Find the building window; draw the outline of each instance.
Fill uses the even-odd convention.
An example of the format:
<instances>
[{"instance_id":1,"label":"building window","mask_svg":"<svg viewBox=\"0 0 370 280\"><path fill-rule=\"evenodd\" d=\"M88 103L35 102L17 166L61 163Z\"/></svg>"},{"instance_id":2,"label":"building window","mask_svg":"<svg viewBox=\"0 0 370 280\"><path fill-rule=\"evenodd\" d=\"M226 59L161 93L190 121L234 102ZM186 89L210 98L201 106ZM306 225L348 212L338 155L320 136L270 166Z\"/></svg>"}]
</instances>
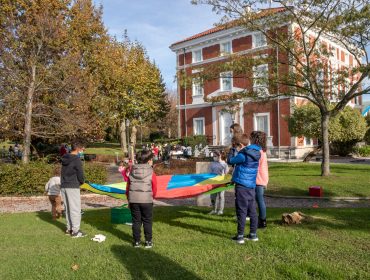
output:
<instances>
[{"instance_id":1,"label":"building window","mask_svg":"<svg viewBox=\"0 0 370 280\"><path fill-rule=\"evenodd\" d=\"M253 69L253 86L254 90L263 95L268 94L268 77L269 79L268 70L268 64L262 64L264 65L255 66Z\"/></svg>"},{"instance_id":2,"label":"building window","mask_svg":"<svg viewBox=\"0 0 370 280\"><path fill-rule=\"evenodd\" d=\"M193 134L196 135L204 135L205 133L205 128L204 123L205 125L205 121L204 117L200 118L193 118Z\"/></svg>"},{"instance_id":3,"label":"building window","mask_svg":"<svg viewBox=\"0 0 370 280\"><path fill-rule=\"evenodd\" d=\"M194 51L192 53L192 62L194 63L199 62L203 60L202 55L202 49Z\"/></svg>"},{"instance_id":4,"label":"building window","mask_svg":"<svg viewBox=\"0 0 370 280\"><path fill-rule=\"evenodd\" d=\"M200 79L198 78L193 78L192 83L192 95L195 96L203 96L203 87Z\"/></svg>"},{"instance_id":5,"label":"building window","mask_svg":"<svg viewBox=\"0 0 370 280\"><path fill-rule=\"evenodd\" d=\"M253 35L253 48L257 48L267 46L267 42L266 37L263 33L260 32Z\"/></svg>"},{"instance_id":6,"label":"building window","mask_svg":"<svg viewBox=\"0 0 370 280\"><path fill-rule=\"evenodd\" d=\"M354 99L354 103L357 105L360 105L359 98L357 95Z\"/></svg>"},{"instance_id":7,"label":"building window","mask_svg":"<svg viewBox=\"0 0 370 280\"><path fill-rule=\"evenodd\" d=\"M265 132L267 136L270 136L270 114L268 113L255 113L254 116L254 130L261 131Z\"/></svg>"},{"instance_id":8,"label":"building window","mask_svg":"<svg viewBox=\"0 0 370 280\"><path fill-rule=\"evenodd\" d=\"M229 42L225 42L220 44L220 55L222 56L231 54L232 50L231 43L229 40Z\"/></svg>"},{"instance_id":9,"label":"building window","mask_svg":"<svg viewBox=\"0 0 370 280\"><path fill-rule=\"evenodd\" d=\"M313 144L313 142L311 138L308 138L304 137L304 142L305 146L312 146Z\"/></svg>"},{"instance_id":10,"label":"building window","mask_svg":"<svg viewBox=\"0 0 370 280\"><path fill-rule=\"evenodd\" d=\"M232 89L232 72L224 72L220 74L220 85L221 91L231 91Z\"/></svg>"}]
</instances>

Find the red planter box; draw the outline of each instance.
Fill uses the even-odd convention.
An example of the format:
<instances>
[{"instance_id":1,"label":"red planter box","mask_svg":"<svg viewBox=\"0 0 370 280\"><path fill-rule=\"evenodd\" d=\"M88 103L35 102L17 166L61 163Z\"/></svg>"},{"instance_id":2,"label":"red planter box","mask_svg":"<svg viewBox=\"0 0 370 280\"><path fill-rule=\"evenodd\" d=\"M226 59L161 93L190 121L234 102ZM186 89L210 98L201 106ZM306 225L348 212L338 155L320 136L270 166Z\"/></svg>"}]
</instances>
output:
<instances>
[{"instance_id":1,"label":"red planter box","mask_svg":"<svg viewBox=\"0 0 370 280\"><path fill-rule=\"evenodd\" d=\"M322 187L318 186L312 186L310 187L309 188L309 196L320 197L324 196L323 195L323 191Z\"/></svg>"}]
</instances>

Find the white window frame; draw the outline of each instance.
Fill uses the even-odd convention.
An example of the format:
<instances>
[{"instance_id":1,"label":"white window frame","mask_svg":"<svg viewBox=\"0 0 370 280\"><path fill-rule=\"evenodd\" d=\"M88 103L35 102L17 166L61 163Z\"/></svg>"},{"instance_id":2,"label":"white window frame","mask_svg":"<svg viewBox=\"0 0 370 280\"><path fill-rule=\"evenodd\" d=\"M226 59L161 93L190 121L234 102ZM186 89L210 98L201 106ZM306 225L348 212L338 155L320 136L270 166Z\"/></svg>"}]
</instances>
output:
<instances>
[{"instance_id":1,"label":"white window frame","mask_svg":"<svg viewBox=\"0 0 370 280\"><path fill-rule=\"evenodd\" d=\"M201 78L193 78L192 81L192 96L198 96L196 97L203 96L204 96L204 88L200 79ZM199 94L197 93L196 88L199 84L200 90L201 88L201 93Z\"/></svg>"},{"instance_id":2,"label":"white window frame","mask_svg":"<svg viewBox=\"0 0 370 280\"><path fill-rule=\"evenodd\" d=\"M203 57L202 48L194 50L192 52L192 63L196 63L201 62L203 61ZM195 60L195 53L198 53L196 52L200 52L200 60L198 61Z\"/></svg>"},{"instance_id":3,"label":"white window frame","mask_svg":"<svg viewBox=\"0 0 370 280\"><path fill-rule=\"evenodd\" d=\"M232 91L233 87L233 72L231 71L227 71L229 72L224 72L220 73L220 91L223 92ZM228 75L229 73L231 77L230 78L231 82L230 85L230 89L226 89L226 91L223 87L223 79L225 79L224 75Z\"/></svg>"},{"instance_id":4,"label":"white window frame","mask_svg":"<svg viewBox=\"0 0 370 280\"><path fill-rule=\"evenodd\" d=\"M193 118L193 135L205 135L205 117L199 117L197 118ZM200 119L203 123L202 132L202 134L195 134L196 121L199 121Z\"/></svg>"},{"instance_id":5,"label":"white window frame","mask_svg":"<svg viewBox=\"0 0 370 280\"><path fill-rule=\"evenodd\" d=\"M304 137L304 146L307 147L312 147L313 145L313 139L311 138ZM310 144L308 144L307 145L306 140L310 140Z\"/></svg>"},{"instance_id":6,"label":"white window frame","mask_svg":"<svg viewBox=\"0 0 370 280\"><path fill-rule=\"evenodd\" d=\"M260 88L264 88L266 92L266 94L269 94L269 83L268 83L265 85L256 85L256 81L257 75L256 77L257 70L258 68L265 67L267 68L267 80L269 77L269 69L268 64L260 64L262 65L254 66L253 69L253 88L256 89Z\"/></svg>"},{"instance_id":7,"label":"white window frame","mask_svg":"<svg viewBox=\"0 0 370 280\"><path fill-rule=\"evenodd\" d=\"M268 138L270 135L271 130L270 125L271 125L270 122L270 112L267 112L263 113L254 113L253 116L253 129L256 130L257 130L257 117L263 117L267 116L268 131L267 136Z\"/></svg>"},{"instance_id":8,"label":"white window frame","mask_svg":"<svg viewBox=\"0 0 370 280\"><path fill-rule=\"evenodd\" d=\"M345 52L345 62L344 63L346 66L349 65L349 53L347 52Z\"/></svg>"},{"instance_id":9,"label":"white window frame","mask_svg":"<svg viewBox=\"0 0 370 280\"><path fill-rule=\"evenodd\" d=\"M254 33L252 36L252 48L261 48L267 46L267 39L265 35L261 32L257 32L259 33ZM256 43L257 42L256 37L258 36L264 36L265 38L265 44L257 46Z\"/></svg>"},{"instance_id":10,"label":"white window frame","mask_svg":"<svg viewBox=\"0 0 370 280\"><path fill-rule=\"evenodd\" d=\"M232 46L232 41L224 41L220 43L220 56L225 56L229 55L233 53ZM224 52L223 49L223 45L226 44L228 44L226 43L230 44L230 52L228 53Z\"/></svg>"}]
</instances>

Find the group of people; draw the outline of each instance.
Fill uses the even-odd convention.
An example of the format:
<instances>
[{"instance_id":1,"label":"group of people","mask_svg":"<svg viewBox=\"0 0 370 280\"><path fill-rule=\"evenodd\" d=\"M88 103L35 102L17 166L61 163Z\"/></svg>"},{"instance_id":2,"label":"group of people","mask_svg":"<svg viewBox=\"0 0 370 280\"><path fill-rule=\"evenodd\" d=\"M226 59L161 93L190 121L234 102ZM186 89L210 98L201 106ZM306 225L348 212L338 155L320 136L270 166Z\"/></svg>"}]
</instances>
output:
<instances>
[{"instance_id":1,"label":"group of people","mask_svg":"<svg viewBox=\"0 0 370 280\"><path fill-rule=\"evenodd\" d=\"M263 194L268 182L268 169L266 151L266 133L259 131L253 131L249 136L243 133L239 124L233 124L230 129L233 135L232 140L232 145L227 156L222 152L218 151L214 152L214 160L210 166L210 172L215 174L222 175L229 173L229 167L231 165L232 181L235 185L235 205L237 220L237 234L231 239L239 244L243 244L245 239L253 241L258 241L257 228L264 228L267 226L266 221L266 209ZM153 170L153 153L148 150L143 150L137 157L137 163L122 169L123 174L127 181L127 187L126 192L132 216L133 247L141 247L141 227L143 224L145 241L144 248L149 248L153 247L152 236L153 204L153 200L156 196L157 187L156 176ZM211 196L211 199L213 208L210 214L215 214L222 215L225 201L224 192L220 192ZM244 236L246 221L249 217L250 223L250 233ZM258 205L259 214L257 217L256 200Z\"/></svg>"},{"instance_id":2,"label":"group of people","mask_svg":"<svg viewBox=\"0 0 370 280\"><path fill-rule=\"evenodd\" d=\"M224 152L215 151L213 154L213 161L210 166L209 172L219 175L232 174L232 182L235 183L235 205L238 224L237 231L237 235L231 238L239 244L244 244L244 232L246 221L250 219L250 232L246 237L247 240L258 241L257 232L257 228L267 228L266 217L266 208L263 195L268 182L268 168L266 152L266 133L259 131L253 131L249 136L243 133L239 124L234 124L230 127L230 131L233 135L232 140L232 145L227 156ZM225 202L225 191L210 195L213 209L209 214L213 214L222 215ZM259 213L257 219L256 207L255 202L257 202Z\"/></svg>"},{"instance_id":3,"label":"group of people","mask_svg":"<svg viewBox=\"0 0 370 280\"><path fill-rule=\"evenodd\" d=\"M235 185L235 205L237 220L237 234L231 239L239 244L243 244L245 239L254 241L258 241L257 228L266 228L266 208L263 198L263 194L268 182L268 170L266 152L266 133L259 131L253 131L249 136L243 133L239 125L235 124L230 127L232 135L232 146L227 154L219 151L214 152L214 159L210 166L210 173L221 175L232 173L232 181ZM153 208L153 201L156 196L157 186L157 179L152 167L155 156L151 149L145 149L137 154L135 162L129 161L119 169L127 183L126 194L132 216L133 247L141 247L141 226L144 226L145 248L153 247L152 236ZM79 143L74 143L71 148L71 152L63 154L60 177L57 176L58 170L53 178L46 184L45 189L52 204L53 220L61 217L60 197L59 192L61 193L64 203L67 223L66 228L66 233L74 238L84 237L85 233L80 230L81 212L80 185L84 184L84 173L79 155L85 148ZM220 192L211 196L213 208L210 214L222 215L225 201L224 192ZM250 220L250 232L245 236L244 234L247 216ZM256 200L258 205L259 214L257 217Z\"/></svg>"},{"instance_id":4,"label":"group of people","mask_svg":"<svg viewBox=\"0 0 370 280\"><path fill-rule=\"evenodd\" d=\"M1 148L0 153L1 158L17 159L21 159L23 155L23 153L22 148L20 144L16 143L14 146L12 145L9 146L8 149L4 146Z\"/></svg>"}]
</instances>

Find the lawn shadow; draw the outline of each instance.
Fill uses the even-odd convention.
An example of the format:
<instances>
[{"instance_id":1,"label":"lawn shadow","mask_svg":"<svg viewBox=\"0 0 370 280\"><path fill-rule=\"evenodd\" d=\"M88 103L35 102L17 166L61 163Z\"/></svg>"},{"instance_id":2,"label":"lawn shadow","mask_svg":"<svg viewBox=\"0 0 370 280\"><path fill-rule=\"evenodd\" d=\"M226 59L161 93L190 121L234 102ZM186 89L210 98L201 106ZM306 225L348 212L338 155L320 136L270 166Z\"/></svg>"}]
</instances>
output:
<instances>
[{"instance_id":1,"label":"lawn shadow","mask_svg":"<svg viewBox=\"0 0 370 280\"><path fill-rule=\"evenodd\" d=\"M101 209L97 210L91 211L86 211L84 216L83 223L88 224L97 230L99 233L103 232L107 232L113 235L122 240L126 241L130 243L132 242L132 240L131 236L116 228L116 225L111 223L110 217L110 209ZM128 226L130 229L131 230L131 226Z\"/></svg>"},{"instance_id":2,"label":"lawn shadow","mask_svg":"<svg viewBox=\"0 0 370 280\"><path fill-rule=\"evenodd\" d=\"M360 209L362 208L350 209L347 208L343 209L313 209L308 208L304 209L296 209L309 217L307 219L303 220L301 224L283 225L281 219L277 218L269 220L269 223L274 225L279 226L294 228L300 228L309 230L314 231L319 231L325 229L341 230L350 231L362 231L367 233L370 232L370 224L365 222L370 215L370 209ZM348 215L350 210L353 214ZM290 211L281 211L285 213Z\"/></svg>"},{"instance_id":3,"label":"lawn shadow","mask_svg":"<svg viewBox=\"0 0 370 280\"><path fill-rule=\"evenodd\" d=\"M197 231L206 234L222 237L230 237L230 232L223 231L216 227L212 227L200 226L197 224L186 223L180 220L187 219L193 219L219 222L223 221L221 217L215 216L206 216L205 213L210 209L200 209L188 208L183 211L184 207L155 207L153 218L154 222L158 222L166 224L170 226L181 228L183 229ZM133 238L115 227L117 226L111 223L109 209L101 209L103 210L87 211L84 216L84 223L88 224L95 228L100 232L108 232L122 240L131 242ZM223 216L221 216L228 219L231 217ZM96 215L97 211L99 211L100 215ZM178 208L182 208L179 212Z\"/></svg>"},{"instance_id":4,"label":"lawn shadow","mask_svg":"<svg viewBox=\"0 0 370 280\"><path fill-rule=\"evenodd\" d=\"M60 229L64 232L66 229L66 224L65 224L59 220L52 220L52 216L50 212L40 211L38 211L37 214L38 218L55 226Z\"/></svg>"},{"instance_id":5,"label":"lawn shadow","mask_svg":"<svg viewBox=\"0 0 370 280\"><path fill-rule=\"evenodd\" d=\"M339 195L336 192L331 190L330 187L324 186L326 185L322 183L319 183L315 184L307 185L306 189L297 187L280 187L276 188L275 186L268 187L266 191L266 195L270 195L285 196L289 197L290 196L294 196L307 197L307 199L312 199L316 197L309 196L309 187L312 186L319 186L323 187L323 196L326 197L335 197ZM293 199L295 198L290 198ZM312 203L314 202L313 200Z\"/></svg>"},{"instance_id":6,"label":"lawn shadow","mask_svg":"<svg viewBox=\"0 0 370 280\"><path fill-rule=\"evenodd\" d=\"M314 230L318 230L322 228L331 228L337 230L348 230L370 232L370 226L368 222L368 218L370 215L370 209L345 209L344 208L342 212L341 209L337 209L337 211L321 211L316 209L312 211L306 211L306 214L310 215L313 219L308 221L303 224L307 229ZM317 216L321 214L325 217ZM353 212L349 215L348 211Z\"/></svg>"},{"instance_id":7,"label":"lawn shadow","mask_svg":"<svg viewBox=\"0 0 370 280\"><path fill-rule=\"evenodd\" d=\"M131 275L132 279L194 279L196 280L201 278L172 260L155 252L155 247L149 250L145 250L142 248L133 248L131 245L132 240L131 231L131 227L128 226L127 231L118 229L116 225L110 223L110 209L100 209L102 210L87 211L84 216L84 223L88 224L96 229L100 232L106 232L115 236L126 243L126 245L113 245L111 249L116 258L124 265ZM154 221L157 222L156 216L154 213ZM169 210L168 207L163 207ZM125 277L122 274L122 279ZM158 218L162 213L157 216Z\"/></svg>"},{"instance_id":8,"label":"lawn shadow","mask_svg":"<svg viewBox=\"0 0 370 280\"><path fill-rule=\"evenodd\" d=\"M199 280L202 279L192 272L186 269L169 258L161 255L155 252L155 247L152 249L134 248L130 246L118 245L112 245L111 250L115 256L125 267L131 275L132 279L156 279L160 280L185 279Z\"/></svg>"},{"instance_id":9,"label":"lawn shadow","mask_svg":"<svg viewBox=\"0 0 370 280\"><path fill-rule=\"evenodd\" d=\"M180 212L177 207L171 207L170 211L166 211L167 207L165 208L160 208L156 209L158 214L157 216L154 216L154 220L159 222L164 223L170 226L181 228L187 230L191 230L210 235L214 236L218 236L224 238L230 236L230 232L221 230L219 227L211 226L213 227L201 226L198 224L187 223L180 220L191 219L204 220L208 222L213 221L222 223L225 219L229 220L230 216L226 215L220 216L216 216L206 215L207 212L209 212L209 209L195 208L189 207L184 211L182 206Z\"/></svg>"}]
</instances>

